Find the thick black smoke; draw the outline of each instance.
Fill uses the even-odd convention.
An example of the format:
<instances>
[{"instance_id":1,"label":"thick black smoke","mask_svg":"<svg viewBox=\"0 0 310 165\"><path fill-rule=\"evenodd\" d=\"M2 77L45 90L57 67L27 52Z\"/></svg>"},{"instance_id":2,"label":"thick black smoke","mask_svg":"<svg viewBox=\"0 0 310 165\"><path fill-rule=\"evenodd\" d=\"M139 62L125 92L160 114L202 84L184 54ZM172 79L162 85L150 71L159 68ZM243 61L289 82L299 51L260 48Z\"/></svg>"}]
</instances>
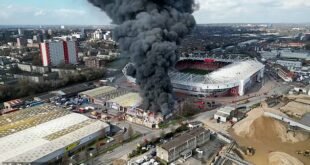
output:
<instances>
[{"instance_id":1,"label":"thick black smoke","mask_svg":"<svg viewBox=\"0 0 310 165\"><path fill-rule=\"evenodd\" d=\"M173 108L172 86L168 74L168 70L173 67L178 59L176 51L181 39L190 33L195 24L194 17L191 15L196 7L194 0L89 0L91 3L105 11L117 26L114 31L114 38L119 43L122 53L130 56L134 66L129 67L129 73L135 77L138 85L140 86L145 108L155 112L160 111L165 115L169 113Z\"/></svg>"}]
</instances>

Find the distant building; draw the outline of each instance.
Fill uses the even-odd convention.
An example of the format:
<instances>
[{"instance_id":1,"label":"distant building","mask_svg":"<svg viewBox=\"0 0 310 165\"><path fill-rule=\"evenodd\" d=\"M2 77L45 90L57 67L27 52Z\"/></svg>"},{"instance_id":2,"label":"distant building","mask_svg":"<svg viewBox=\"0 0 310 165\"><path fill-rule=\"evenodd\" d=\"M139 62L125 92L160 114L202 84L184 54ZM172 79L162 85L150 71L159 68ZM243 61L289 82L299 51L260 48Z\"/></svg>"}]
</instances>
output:
<instances>
[{"instance_id":1,"label":"distant building","mask_svg":"<svg viewBox=\"0 0 310 165\"><path fill-rule=\"evenodd\" d=\"M93 39L98 40L102 39L103 37L103 33L101 29L97 29L93 34Z\"/></svg>"},{"instance_id":2,"label":"distant building","mask_svg":"<svg viewBox=\"0 0 310 165\"><path fill-rule=\"evenodd\" d=\"M94 57L90 57L92 58L85 59L85 66L91 68L100 68L104 67L105 63L105 60L98 58Z\"/></svg>"},{"instance_id":3,"label":"distant building","mask_svg":"<svg viewBox=\"0 0 310 165\"><path fill-rule=\"evenodd\" d=\"M14 78L22 80L26 80L31 81L36 83L40 83L44 82L44 77L40 75L30 75L18 74L14 74Z\"/></svg>"},{"instance_id":4,"label":"distant building","mask_svg":"<svg viewBox=\"0 0 310 165\"><path fill-rule=\"evenodd\" d=\"M43 74L49 72L49 68L47 67L40 66L36 66L28 64L24 64L18 63L17 66L20 70L27 72L39 73Z\"/></svg>"},{"instance_id":5,"label":"distant building","mask_svg":"<svg viewBox=\"0 0 310 165\"><path fill-rule=\"evenodd\" d=\"M192 151L205 143L210 140L210 131L200 127L199 128L195 128L188 132L176 137L170 141L161 145L156 147L157 155L159 158L169 163L174 161L181 157L184 159L186 159L192 156Z\"/></svg>"},{"instance_id":6,"label":"distant building","mask_svg":"<svg viewBox=\"0 0 310 165\"><path fill-rule=\"evenodd\" d=\"M111 31L107 31L103 36L103 39L106 40L112 40L112 38Z\"/></svg>"},{"instance_id":7,"label":"distant building","mask_svg":"<svg viewBox=\"0 0 310 165\"><path fill-rule=\"evenodd\" d=\"M302 62L298 61L284 60L277 60L276 63L277 64L281 65L288 68L298 68L302 67Z\"/></svg>"},{"instance_id":8,"label":"distant building","mask_svg":"<svg viewBox=\"0 0 310 165\"><path fill-rule=\"evenodd\" d=\"M22 29L18 29L18 35L21 36L23 35L23 30Z\"/></svg>"},{"instance_id":9,"label":"distant building","mask_svg":"<svg viewBox=\"0 0 310 165\"><path fill-rule=\"evenodd\" d=\"M37 41L35 42L40 43L43 41L43 35L42 34L38 34L33 36L33 41Z\"/></svg>"},{"instance_id":10,"label":"distant building","mask_svg":"<svg viewBox=\"0 0 310 165\"><path fill-rule=\"evenodd\" d=\"M280 57L285 58L292 58L299 59L310 60L310 56L309 52L294 52L290 50L281 50L280 52L279 50L280 56Z\"/></svg>"},{"instance_id":11,"label":"distant building","mask_svg":"<svg viewBox=\"0 0 310 165\"><path fill-rule=\"evenodd\" d=\"M294 73L290 71L286 68L280 65L278 65L277 68L277 72L278 76L284 80L284 81L288 82L292 82L294 77Z\"/></svg>"},{"instance_id":12,"label":"distant building","mask_svg":"<svg viewBox=\"0 0 310 165\"><path fill-rule=\"evenodd\" d=\"M54 34L53 33L52 29L48 29L48 34L50 35Z\"/></svg>"},{"instance_id":13,"label":"distant building","mask_svg":"<svg viewBox=\"0 0 310 165\"><path fill-rule=\"evenodd\" d=\"M78 63L77 50L76 42L72 41L52 41L48 42L45 42L40 44L40 49L43 66L55 66L61 64L76 64Z\"/></svg>"},{"instance_id":14,"label":"distant building","mask_svg":"<svg viewBox=\"0 0 310 165\"><path fill-rule=\"evenodd\" d=\"M17 37L17 45L15 45L19 48L21 48L27 46L27 40L23 38L19 37L18 39Z\"/></svg>"},{"instance_id":15,"label":"distant building","mask_svg":"<svg viewBox=\"0 0 310 165\"><path fill-rule=\"evenodd\" d=\"M7 109L13 109L18 107L19 106L23 105L24 103L25 102L20 99L14 99L16 100L12 100L5 102L4 103L4 107Z\"/></svg>"}]
</instances>

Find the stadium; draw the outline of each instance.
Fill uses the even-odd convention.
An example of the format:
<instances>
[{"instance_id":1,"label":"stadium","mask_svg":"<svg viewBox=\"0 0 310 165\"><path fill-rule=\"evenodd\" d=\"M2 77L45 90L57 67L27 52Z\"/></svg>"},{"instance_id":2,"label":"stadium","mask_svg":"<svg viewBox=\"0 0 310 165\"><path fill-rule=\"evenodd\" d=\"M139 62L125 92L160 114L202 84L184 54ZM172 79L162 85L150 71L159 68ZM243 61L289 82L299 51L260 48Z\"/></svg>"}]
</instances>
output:
<instances>
[{"instance_id":1,"label":"stadium","mask_svg":"<svg viewBox=\"0 0 310 165\"><path fill-rule=\"evenodd\" d=\"M265 66L261 63L255 60L251 59L247 57L242 57L242 55L229 55L225 56L200 56L180 57L179 61L176 64L174 69L169 72L169 75L175 92L183 93L191 95L200 96L204 97L211 96L215 97L220 96L242 96L256 83L261 81L264 75L264 70ZM123 72L128 81L135 84L135 79L125 73L129 64L123 69Z\"/></svg>"}]
</instances>

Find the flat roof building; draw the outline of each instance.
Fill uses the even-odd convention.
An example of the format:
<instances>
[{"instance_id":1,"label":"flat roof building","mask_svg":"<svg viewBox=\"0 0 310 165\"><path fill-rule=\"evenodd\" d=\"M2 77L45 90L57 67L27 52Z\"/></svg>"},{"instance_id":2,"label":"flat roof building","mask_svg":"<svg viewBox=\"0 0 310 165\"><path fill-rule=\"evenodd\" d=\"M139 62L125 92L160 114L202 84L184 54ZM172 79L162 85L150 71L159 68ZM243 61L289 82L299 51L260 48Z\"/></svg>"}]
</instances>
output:
<instances>
[{"instance_id":1,"label":"flat roof building","mask_svg":"<svg viewBox=\"0 0 310 165\"><path fill-rule=\"evenodd\" d=\"M208 141L210 140L210 131L205 129L201 127L200 127L190 130L190 131L176 137L172 140L168 142L156 147L157 153L157 155L160 159L164 160L169 163L174 161L181 157L185 159L189 158L192 154L192 151L196 148L202 145Z\"/></svg>"},{"instance_id":2,"label":"flat roof building","mask_svg":"<svg viewBox=\"0 0 310 165\"><path fill-rule=\"evenodd\" d=\"M222 122L227 122L232 116L232 114L235 109L236 108L232 107L227 106L222 108L221 108L217 110L217 111L214 115L214 119L218 120Z\"/></svg>"},{"instance_id":3,"label":"flat roof building","mask_svg":"<svg viewBox=\"0 0 310 165\"><path fill-rule=\"evenodd\" d=\"M97 138L102 137L110 130L109 125L101 121L92 119L80 114L73 113L49 104L45 104L34 107L25 109L24 110L0 116L0 122L1 126L0 135L0 164L7 162L8 163L14 163L23 162L39 164L48 163L52 163L61 158L68 152L74 151L97 139Z\"/></svg>"}]
</instances>

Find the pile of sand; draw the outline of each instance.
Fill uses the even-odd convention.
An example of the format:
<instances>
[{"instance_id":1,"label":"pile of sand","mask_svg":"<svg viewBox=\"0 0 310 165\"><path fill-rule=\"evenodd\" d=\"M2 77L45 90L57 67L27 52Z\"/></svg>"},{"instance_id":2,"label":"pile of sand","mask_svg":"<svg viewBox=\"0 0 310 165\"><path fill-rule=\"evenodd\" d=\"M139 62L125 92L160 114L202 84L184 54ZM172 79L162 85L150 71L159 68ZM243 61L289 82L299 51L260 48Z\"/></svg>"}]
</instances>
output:
<instances>
[{"instance_id":1,"label":"pile of sand","mask_svg":"<svg viewBox=\"0 0 310 165\"><path fill-rule=\"evenodd\" d=\"M301 98L294 100L297 102L298 102L310 105L310 97L307 99L301 99Z\"/></svg>"},{"instance_id":2,"label":"pile of sand","mask_svg":"<svg viewBox=\"0 0 310 165\"><path fill-rule=\"evenodd\" d=\"M269 165L303 165L303 163L294 157L288 154L281 152L271 152L269 155L268 159Z\"/></svg>"},{"instance_id":3,"label":"pile of sand","mask_svg":"<svg viewBox=\"0 0 310 165\"><path fill-rule=\"evenodd\" d=\"M248 136L252 136L253 131L251 131L251 126L256 119L262 116L263 116L263 110L259 108L257 108L252 110L247 114L248 116L244 119L235 124L233 127L234 132L239 136L243 137Z\"/></svg>"},{"instance_id":4,"label":"pile of sand","mask_svg":"<svg viewBox=\"0 0 310 165\"><path fill-rule=\"evenodd\" d=\"M303 141L307 140L309 136L308 134L304 134L300 132L295 132L295 136L293 132L287 132L287 130L286 126L279 121L276 120L271 118L265 117L262 115L262 111L259 109L254 109L249 113L247 118L234 125L233 128L235 134L241 137L252 138L257 140L268 139L273 140L276 138L280 139L283 142L289 142L294 143Z\"/></svg>"},{"instance_id":5,"label":"pile of sand","mask_svg":"<svg viewBox=\"0 0 310 165\"><path fill-rule=\"evenodd\" d=\"M309 112L310 112L310 104L306 104L306 100L300 99L296 100L298 101L293 101L288 103L288 104L283 107L280 108L282 112L286 113L286 114L301 118L303 115Z\"/></svg>"}]
</instances>

